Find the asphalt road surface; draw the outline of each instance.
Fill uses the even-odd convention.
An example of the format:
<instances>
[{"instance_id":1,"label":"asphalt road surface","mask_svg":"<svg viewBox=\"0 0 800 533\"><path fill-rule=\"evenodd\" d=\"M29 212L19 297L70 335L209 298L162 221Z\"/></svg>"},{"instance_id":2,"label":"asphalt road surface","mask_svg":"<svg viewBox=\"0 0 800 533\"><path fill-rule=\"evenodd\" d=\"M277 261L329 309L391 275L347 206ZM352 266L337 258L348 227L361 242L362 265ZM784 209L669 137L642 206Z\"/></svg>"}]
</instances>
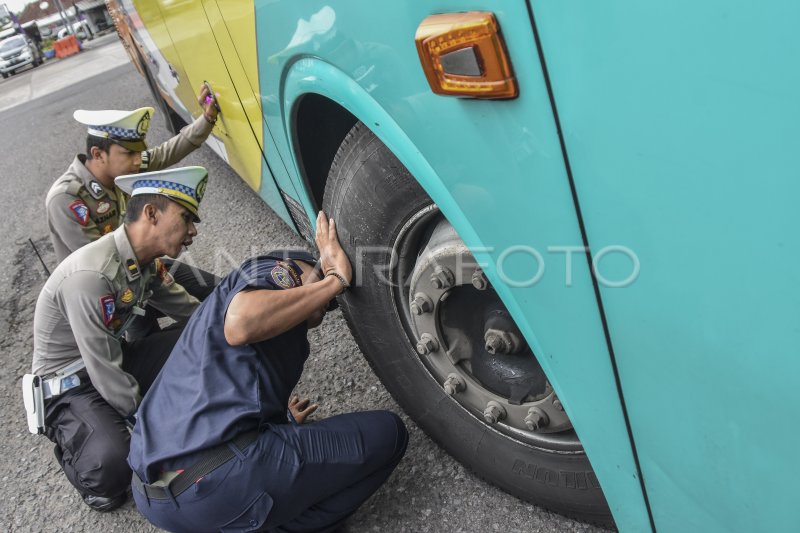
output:
<instances>
[{"instance_id":1,"label":"asphalt road surface","mask_svg":"<svg viewBox=\"0 0 800 533\"><path fill-rule=\"evenodd\" d=\"M22 82L16 77L0 82L0 99L13 83L29 85L27 96L0 113L0 285L0 515L0 530L9 532L50 531L156 532L130 502L115 512L101 515L88 509L64 477L52 453L52 445L45 437L28 434L20 391L20 377L30 369L32 345L32 322L35 300L47 277L28 239L32 240L51 269L56 263L48 235L43 201L50 186L83 148L86 133L71 117L75 109L130 109L153 104L146 83L129 63L88 78L83 63L97 57L119 58L120 44L109 38L72 64L64 63L21 73ZM407 454L389 481L347 522L347 532L385 532L586 532L603 530L558 516L516 499L477 478L431 441L406 415L402 415L411 433ZM305 244L205 145L183 161L188 165L204 165L210 173L199 236L184 259L223 276L245 258L275 247ZM403 413L367 365L349 333L339 310L329 315L321 327L311 332L312 354L296 391L322 404L315 419L351 411L385 409ZM162 117L156 116L147 137L152 146L169 139ZM56 89L43 96L30 98L47 83ZM70 72L78 82L65 87L64 77Z\"/></svg>"}]
</instances>

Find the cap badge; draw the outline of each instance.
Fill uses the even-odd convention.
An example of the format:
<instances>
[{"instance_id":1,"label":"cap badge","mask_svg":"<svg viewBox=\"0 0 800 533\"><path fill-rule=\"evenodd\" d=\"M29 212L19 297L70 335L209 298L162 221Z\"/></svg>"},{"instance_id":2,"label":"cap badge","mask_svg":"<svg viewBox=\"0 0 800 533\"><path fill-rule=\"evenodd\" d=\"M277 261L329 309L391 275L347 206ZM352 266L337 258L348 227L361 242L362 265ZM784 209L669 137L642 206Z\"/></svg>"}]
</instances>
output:
<instances>
[{"instance_id":1,"label":"cap badge","mask_svg":"<svg viewBox=\"0 0 800 533\"><path fill-rule=\"evenodd\" d=\"M200 181L200 182L197 186L195 193L198 202L202 201L202 200L204 196L208 179L207 180L207 177Z\"/></svg>"},{"instance_id":2,"label":"cap badge","mask_svg":"<svg viewBox=\"0 0 800 533\"><path fill-rule=\"evenodd\" d=\"M149 128L150 121L151 119L149 111L146 111L142 116L136 126L136 131L140 136L144 137Z\"/></svg>"}]
</instances>

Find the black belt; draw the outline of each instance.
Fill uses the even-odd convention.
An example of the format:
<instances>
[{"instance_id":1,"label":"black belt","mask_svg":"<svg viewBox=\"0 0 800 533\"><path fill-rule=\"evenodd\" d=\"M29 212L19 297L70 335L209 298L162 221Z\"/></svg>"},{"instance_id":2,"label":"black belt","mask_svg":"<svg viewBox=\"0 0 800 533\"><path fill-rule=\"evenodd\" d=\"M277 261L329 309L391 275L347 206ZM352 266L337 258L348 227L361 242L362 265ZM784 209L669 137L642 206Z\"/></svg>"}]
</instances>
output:
<instances>
[{"instance_id":1,"label":"black belt","mask_svg":"<svg viewBox=\"0 0 800 533\"><path fill-rule=\"evenodd\" d=\"M235 454L228 444L232 444L242 451L259 437L259 431L251 431L239 435L234 439L206 451L194 465L180 473L165 486L156 486L143 483L135 471L133 473L133 484L137 491L151 499L162 500L172 500L185 491L201 478L233 458Z\"/></svg>"}]
</instances>

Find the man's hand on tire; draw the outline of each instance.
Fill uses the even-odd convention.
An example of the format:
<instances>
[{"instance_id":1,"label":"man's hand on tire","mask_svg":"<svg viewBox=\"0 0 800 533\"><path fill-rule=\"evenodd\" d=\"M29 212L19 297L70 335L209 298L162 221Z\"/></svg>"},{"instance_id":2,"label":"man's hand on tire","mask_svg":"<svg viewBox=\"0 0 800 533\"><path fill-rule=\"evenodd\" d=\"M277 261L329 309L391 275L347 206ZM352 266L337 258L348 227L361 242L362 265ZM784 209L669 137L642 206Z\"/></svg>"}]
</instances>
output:
<instances>
[{"instance_id":1,"label":"man's hand on tire","mask_svg":"<svg viewBox=\"0 0 800 533\"><path fill-rule=\"evenodd\" d=\"M316 235L315 240L320 253L320 264L325 276L335 273L342 277L349 284L352 280L352 268L350 262L340 244L337 235L335 221L331 218L329 220L324 212L320 210L316 224Z\"/></svg>"}]
</instances>

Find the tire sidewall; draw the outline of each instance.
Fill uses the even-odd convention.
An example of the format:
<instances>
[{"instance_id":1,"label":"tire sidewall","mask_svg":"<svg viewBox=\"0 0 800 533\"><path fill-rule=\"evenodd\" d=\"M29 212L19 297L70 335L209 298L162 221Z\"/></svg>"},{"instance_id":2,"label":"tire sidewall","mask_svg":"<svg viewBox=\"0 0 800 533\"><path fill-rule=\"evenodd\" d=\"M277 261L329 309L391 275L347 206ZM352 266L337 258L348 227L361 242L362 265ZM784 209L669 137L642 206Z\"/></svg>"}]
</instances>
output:
<instances>
[{"instance_id":1,"label":"tire sidewall","mask_svg":"<svg viewBox=\"0 0 800 533\"><path fill-rule=\"evenodd\" d=\"M563 453L535 447L516 440L486 425L445 393L420 361L398 317L391 285L383 280L380 274L390 262L391 247L404 226L413 215L433 202L392 153L362 123L357 123L340 147L330 173L325 193L324 211L336 220L340 241L354 264L354 287L340 299L343 313L362 351L383 383L412 419L441 446L483 478L519 497L567 515L598 523L612 523L607 504L584 452Z\"/></svg>"}]
</instances>

